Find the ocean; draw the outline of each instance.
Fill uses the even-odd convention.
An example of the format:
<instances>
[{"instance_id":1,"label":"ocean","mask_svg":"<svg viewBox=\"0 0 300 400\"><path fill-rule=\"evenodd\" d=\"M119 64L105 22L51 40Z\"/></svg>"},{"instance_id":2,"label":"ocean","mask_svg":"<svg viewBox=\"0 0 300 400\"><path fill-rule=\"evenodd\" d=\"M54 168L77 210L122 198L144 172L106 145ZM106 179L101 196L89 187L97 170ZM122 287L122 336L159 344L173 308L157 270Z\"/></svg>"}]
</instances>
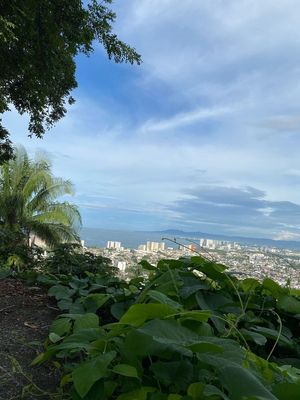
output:
<instances>
[{"instance_id":1,"label":"ocean","mask_svg":"<svg viewBox=\"0 0 300 400\"><path fill-rule=\"evenodd\" d=\"M144 244L148 241L160 242L164 238L174 239L175 236L180 243L186 243L183 237L194 239L197 241L201 238L220 240L235 242L248 246L271 247L281 248L283 249L300 250L300 241L292 241L274 240L265 238L235 237L199 232L186 232L173 230L161 231L141 231L113 230L93 228L82 228L80 235L81 239L85 241L85 245L89 247L106 247L107 241L117 241L121 242L122 246L131 249L136 249L140 244ZM176 244L173 243L166 240L166 247L176 247Z\"/></svg>"},{"instance_id":2,"label":"ocean","mask_svg":"<svg viewBox=\"0 0 300 400\"><path fill-rule=\"evenodd\" d=\"M144 244L148 241L160 242L165 235L163 232L130 231L120 230L112 230L89 228L82 228L80 235L81 239L85 240L85 245L89 247L105 247L108 240L109 241L119 241L123 247L134 249L136 249L140 244ZM169 241L170 245L167 241L166 244L168 246L173 247L173 244Z\"/></svg>"}]
</instances>

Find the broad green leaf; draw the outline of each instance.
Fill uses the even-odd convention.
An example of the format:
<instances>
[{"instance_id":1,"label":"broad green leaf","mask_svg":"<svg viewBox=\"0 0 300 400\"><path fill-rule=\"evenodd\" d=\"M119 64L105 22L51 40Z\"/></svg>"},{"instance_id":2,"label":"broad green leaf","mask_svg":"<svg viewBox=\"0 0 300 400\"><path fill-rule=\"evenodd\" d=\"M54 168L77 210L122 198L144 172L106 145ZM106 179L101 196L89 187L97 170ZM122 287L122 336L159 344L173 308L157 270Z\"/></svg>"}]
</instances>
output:
<instances>
[{"instance_id":1,"label":"broad green leaf","mask_svg":"<svg viewBox=\"0 0 300 400\"><path fill-rule=\"evenodd\" d=\"M180 318L181 319L188 319L195 320L199 322L207 322L210 317L211 317L212 313L210 310L195 310L191 311L186 311L178 313L178 315Z\"/></svg>"},{"instance_id":2,"label":"broad green leaf","mask_svg":"<svg viewBox=\"0 0 300 400\"><path fill-rule=\"evenodd\" d=\"M193 366L191 362L186 360L180 361L174 361L166 362L160 361L156 362L151 365L150 370L153 371L155 378L162 384L166 386L171 386L169 385L175 386L178 391L185 390L188 385L193 374Z\"/></svg>"},{"instance_id":3,"label":"broad green leaf","mask_svg":"<svg viewBox=\"0 0 300 400\"><path fill-rule=\"evenodd\" d=\"M239 282L239 285L245 293L253 292L255 289L261 285L259 281L253 278L247 278Z\"/></svg>"},{"instance_id":4,"label":"broad green leaf","mask_svg":"<svg viewBox=\"0 0 300 400\"><path fill-rule=\"evenodd\" d=\"M151 320L142 327L138 329L138 331L147 335L155 342L166 345L175 345L174 350L184 349L194 352L214 353L223 351L223 343L227 343L228 341L216 338L208 337L202 337L182 326L177 321L157 320Z\"/></svg>"},{"instance_id":5,"label":"broad green leaf","mask_svg":"<svg viewBox=\"0 0 300 400\"><path fill-rule=\"evenodd\" d=\"M267 340L265 336L259 333L248 330L243 328L239 330L241 333L247 341L249 340L254 342L259 345L263 346L266 344Z\"/></svg>"},{"instance_id":6,"label":"broad green leaf","mask_svg":"<svg viewBox=\"0 0 300 400\"><path fill-rule=\"evenodd\" d=\"M48 349L47 351L40 354L32 361L30 365L33 366L39 365L48 360L57 352L56 348L50 348L52 349Z\"/></svg>"},{"instance_id":7,"label":"broad green leaf","mask_svg":"<svg viewBox=\"0 0 300 400\"><path fill-rule=\"evenodd\" d=\"M220 389L213 385L207 384L204 388L203 394L209 398L211 398L212 395L214 397L212 397L214 400L216 395L218 399L219 398L220 398L224 400L230 400L228 396L220 390ZM257 400L259 400L258 397Z\"/></svg>"},{"instance_id":8,"label":"broad green leaf","mask_svg":"<svg viewBox=\"0 0 300 400\"><path fill-rule=\"evenodd\" d=\"M261 334L268 338L275 340L277 340L278 334L279 336L279 331L277 331L274 329L267 328L265 327L255 326L250 329ZM287 347L291 347L294 345L293 344L290 339L285 336L282 333L279 338L279 344L283 345Z\"/></svg>"},{"instance_id":9,"label":"broad green leaf","mask_svg":"<svg viewBox=\"0 0 300 400\"><path fill-rule=\"evenodd\" d=\"M145 260L141 260L139 263L144 269L152 271L155 270L157 270L157 267L154 266L147 261Z\"/></svg>"},{"instance_id":10,"label":"broad green leaf","mask_svg":"<svg viewBox=\"0 0 300 400\"><path fill-rule=\"evenodd\" d=\"M126 312L132 304L132 301L122 301L124 302L119 302L112 304L112 306L110 308L111 314L118 320L122 319L121 318Z\"/></svg>"},{"instance_id":11,"label":"broad green leaf","mask_svg":"<svg viewBox=\"0 0 300 400\"><path fill-rule=\"evenodd\" d=\"M72 306L73 302L71 298L66 298L68 299L60 299L62 300L58 301L58 304L57 304L60 310L64 311L65 310L70 310L70 309Z\"/></svg>"},{"instance_id":12,"label":"broad green leaf","mask_svg":"<svg viewBox=\"0 0 300 400\"><path fill-rule=\"evenodd\" d=\"M117 400L147 400L147 397L148 393L152 393L156 391L156 389L157 388L144 386L139 389L122 394L117 397Z\"/></svg>"},{"instance_id":13,"label":"broad green leaf","mask_svg":"<svg viewBox=\"0 0 300 400\"><path fill-rule=\"evenodd\" d=\"M147 294L150 298L159 302L159 303L169 305L169 306L174 308L175 309L180 310L183 308L182 305L177 302L173 300L169 297L163 293L156 290L149 290Z\"/></svg>"},{"instance_id":14,"label":"broad green leaf","mask_svg":"<svg viewBox=\"0 0 300 400\"><path fill-rule=\"evenodd\" d=\"M118 364L113 368L113 372L117 374L129 377L138 378L138 374L136 368L130 365L126 364Z\"/></svg>"},{"instance_id":15,"label":"broad green leaf","mask_svg":"<svg viewBox=\"0 0 300 400\"><path fill-rule=\"evenodd\" d=\"M281 296L287 292L287 290L281 287L278 283L273 280L269 278L265 278L262 283L263 293L270 292L273 297L277 299Z\"/></svg>"},{"instance_id":16,"label":"broad green leaf","mask_svg":"<svg viewBox=\"0 0 300 400\"><path fill-rule=\"evenodd\" d=\"M126 335L124 345L126 349L131 355L142 356L160 355L164 351L170 350L170 346L165 344L160 343L156 341L150 336L137 331L132 331Z\"/></svg>"},{"instance_id":17,"label":"broad green leaf","mask_svg":"<svg viewBox=\"0 0 300 400\"><path fill-rule=\"evenodd\" d=\"M72 372L72 376L75 388L78 394L83 398L85 397L95 382L107 375L107 369L109 365L117 354L113 351L110 352L105 354L97 357L91 360L82 363Z\"/></svg>"},{"instance_id":18,"label":"broad green leaf","mask_svg":"<svg viewBox=\"0 0 300 400\"><path fill-rule=\"evenodd\" d=\"M69 299L75 292L75 290L62 285L54 285L56 286L52 286L49 290L47 295L52 296L56 298L56 300Z\"/></svg>"},{"instance_id":19,"label":"broad green leaf","mask_svg":"<svg viewBox=\"0 0 300 400\"><path fill-rule=\"evenodd\" d=\"M299 300L294 297L287 295L280 297L277 303L277 306L278 308L283 310L292 314L300 314L300 300Z\"/></svg>"},{"instance_id":20,"label":"broad green leaf","mask_svg":"<svg viewBox=\"0 0 300 400\"><path fill-rule=\"evenodd\" d=\"M117 382L111 381L107 381L105 382L104 383L104 389L105 395L110 399L113 394L118 385Z\"/></svg>"},{"instance_id":21,"label":"broad green leaf","mask_svg":"<svg viewBox=\"0 0 300 400\"><path fill-rule=\"evenodd\" d=\"M62 336L70 332L72 324L70 318L59 318L55 320L54 320L49 329L51 333L54 333L60 336Z\"/></svg>"},{"instance_id":22,"label":"broad green leaf","mask_svg":"<svg viewBox=\"0 0 300 400\"><path fill-rule=\"evenodd\" d=\"M138 329L138 331L150 336L156 341L165 344L177 344L181 346L187 346L201 341L201 337L196 334L188 329L182 326L177 322L173 320L153 320L146 323L145 325Z\"/></svg>"},{"instance_id":23,"label":"broad green leaf","mask_svg":"<svg viewBox=\"0 0 300 400\"><path fill-rule=\"evenodd\" d=\"M181 395L177 394L169 394L168 396L168 400L182 400L183 397Z\"/></svg>"},{"instance_id":24,"label":"broad green leaf","mask_svg":"<svg viewBox=\"0 0 300 400\"><path fill-rule=\"evenodd\" d=\"M278 400L265 386L265 381L259 379L256 372L253 372L249 369L233 361L226 359L226 353L222 357L215 355L207 355L203 354L200 359L215 367L217 373L222 384L228 391L230 400L239 400L253 396L255 398L260 396L267 400Z\"/></svg>"},{"instance_id":25,"label":"broad green leaf","mask_svg":"<svg viewBox=\"0 0 300 400\"><path fill-rule=\"evenodd\" d=\"M55 333L53 332L49 334L49 338L52 343L56 343L60 341L61 339L62 341L62 337L61 337Z\"/></svg>"},{"instance_id":26,"label":"broad green leaf","mask_svg":"<svg viewBox=\"0 0 300 400\"><path fill-rule=\"evenodd\" d=\"M191 384L190 384L188 388L187 393L193 400L202 400L203 398L204 384L200 382L195 382Z\"/></svg>"},{"instance_id":27,"label":"broad green leaf","mask_svg":"<svg viewBox=\"0 0 300 400\"><path fill-rule=\"evenodd\" d=\"M224 352L223 348L220 346L214 343L205 342L204 338L202 343L197 343L189 346L187 347L195 353L220 353Z\"/></svg>"},{"instance_id":28,"label":"broad green leaf","mask_svg":"<svg viewBox=\"0 0 300 400\"><path fill-rule=\"evenodd\" d=\"M56 351L57 350L77 349L80 350L82 349L91 350L94 346L90 343L99 340L107 340L106 335L104 331L100 328L91 328L85 329L80 330L65 338L63 342L55 346Z\"/></svg>"},{"instance_id":29,"label":"broad green leaf","mask_svg":"<svg viewBox=\"0 0 300 400\"><path fill-rule=\"evenodd\" d=\"M109 300L111 296L106 294L105 294L93 293L95 294L90 294L84 298L83 302L82 302L87 312L94 313L104 304Z\"/></svg>"},{"instance_id":30,"label":"broad green leaf","mask_svg":"<svg viewBox=\"0 0 300 400\"><path fill-rule=\"evenodd\" d=\"M143 324L147 320L157 318L164 318L172 314L176 314L177 310L170 306L165 304L149 303L145 304L136 304L130 307L128 311L121 317L120 323L133 325L134 326L139 326Z\"/></svg>"},{"instance_id":31,"label":"broad green leaf","mask_svg":"<svg viewBox=\"0 0 300 400\"><path fill-rule=\"evenodd\" d=\"M213 262L208 261L199 256L194 256L196 257L191 257L191 263L195 265L195 269L197 269L202 272L208 277L215 280L218 280L223 281L228 279L224 273L224 271L228 268L223 265Z\"/></svg>"},{"instance_id":32,"label":"broad green leaf","mask_svg":"<svg viewBox=\"0 0 300 400\"><path fill-rule=\"evenodd\" d=\"M86 313L88 314L79 315L76 319L74 323L74 332L78 331L82 329L95 328L99 327L99 318L96 314L90 313Z\"/></svg>"}]
</instances>

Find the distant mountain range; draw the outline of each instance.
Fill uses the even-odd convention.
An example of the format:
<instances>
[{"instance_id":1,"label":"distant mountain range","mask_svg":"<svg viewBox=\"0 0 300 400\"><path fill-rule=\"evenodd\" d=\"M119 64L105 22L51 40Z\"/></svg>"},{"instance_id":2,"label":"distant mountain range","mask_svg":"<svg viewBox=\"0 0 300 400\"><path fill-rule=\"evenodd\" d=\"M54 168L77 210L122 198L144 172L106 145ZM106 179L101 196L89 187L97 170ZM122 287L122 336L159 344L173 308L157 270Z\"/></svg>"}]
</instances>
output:
<instances>
[{"instance_id":1,"label":"distant mountain range","mask_svg":"<svg viewBox=\"0 0 300 400\"><path fill-rule=\"evenodd\" d=\"M224 241L236 242L238 243L252 246L252 245L282 248L300 250L300 241L296 241L278 240L263 238L256 238L237 236L232 236L222 235L200 232L187 232L185 231L168 229L163 231L157 231L157 233L179 237L198 238L204 238L217 240Z\"/></svg>"},{"instance_id":2,"label":"distant mountain range","mask_svg":"<svg viewBox=\"0 0 300 400\"><path fill-rule=\"evenodd\" d=\"M105 247L107 241L112 240L121 242L124 247L131 248L136 248L141 244L147 241L161 241L163 237L172 239L176 237L178 241L179 239L184 240L184 238L195 239L204 238L225 241L233 241L241 244L250 246L273 247L288 249L300 250L300 242L296 241L275 240L263 238L254 238L213 234L202 232L188 232L180 230L175 230L171 229L159 231L136 231L116 230L112 230L92 228L82 228L80 235L85 242L87 246ZM171 241L169 246L173 247Z\"/></svg>"}]
</instances>

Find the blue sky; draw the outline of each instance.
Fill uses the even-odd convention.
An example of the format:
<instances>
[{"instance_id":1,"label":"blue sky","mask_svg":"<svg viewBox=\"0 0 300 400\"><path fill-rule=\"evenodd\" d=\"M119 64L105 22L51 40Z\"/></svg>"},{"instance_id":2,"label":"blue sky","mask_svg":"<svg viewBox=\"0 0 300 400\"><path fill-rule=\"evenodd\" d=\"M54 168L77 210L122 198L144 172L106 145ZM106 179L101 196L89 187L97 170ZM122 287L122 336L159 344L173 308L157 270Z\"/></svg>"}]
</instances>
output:
<instances>
[{"instance_id":1,"label":"blue sky","mask_svg":"<svg viewBox=\"0 0 300 400\"><path fill-rule=\"evenodd\" d=\"M52 161L55 174L72 180L76 187L76 196L71 200L79 205L85 227L149 230L174 228L224 234L300 240L300 13L299 2L295 0L201 0L133 0L126 2L116 0L114 7L119 17L115 29L121 38L135 47L142 54L143 62L141 66L117 65L107 60L99 45L91 58L77 57L77 74L79 88L73 93L77 103L70 108L67 116L41 140L27 138L26 116L20 117L13 111L5 116L4 123L13 133L13 142L23 144L32 155L36 151L45 151Z\"/></svg>"}]
</instances>

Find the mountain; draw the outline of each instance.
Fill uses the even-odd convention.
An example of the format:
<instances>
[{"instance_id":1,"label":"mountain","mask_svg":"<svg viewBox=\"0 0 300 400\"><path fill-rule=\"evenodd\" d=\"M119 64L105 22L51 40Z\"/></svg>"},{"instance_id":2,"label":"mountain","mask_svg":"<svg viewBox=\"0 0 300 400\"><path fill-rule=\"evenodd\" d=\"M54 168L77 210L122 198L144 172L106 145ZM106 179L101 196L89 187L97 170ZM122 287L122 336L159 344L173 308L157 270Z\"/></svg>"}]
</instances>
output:
<instances>
[{"instance_id":1,"label":"mountain","mask_svg":"<svg viewBox=\"0 0 300 400\"><path fill-rule=\"evenodd\" d=\"M222 235L200 232L188 232L177 230L167 229L169 230L156 231L163 235L173 235L178 237L187 238L203 238L217 240L235 242L246 245L254 246L267 247L275 247L280 248L300 250L300 241L277 240L265 238L255 238L239 236L232 236Z\"/></svg>"},{"instance_id":2,"label":"mountain","mask_svg":"<svg viewBox=\"0 0 300 400\"><path fill-rule=\"evenodd\" d=\"M197 239L203 238L226 241L235 242L245 245L252 246L269 247L273 247L296 250L300 250L300 242L294 241L275 240L263 238L253 238L237 236L230 236L206 233L204 232L189 232L173 229L158 231L136 231L116 230L112 230L92 228L83 228L80 233L81 239L85 240L85 245L90 246L105 247L107 241L111 240L116 241L120 241L124 247L131 248L136 248L141 244L145 243L148 241L161 241L163 237L173 239L175 236L178 241L184 241L184 238ZM169 246L173 247L175 245L170 242Z\"/></svg>"}]
</instances>

